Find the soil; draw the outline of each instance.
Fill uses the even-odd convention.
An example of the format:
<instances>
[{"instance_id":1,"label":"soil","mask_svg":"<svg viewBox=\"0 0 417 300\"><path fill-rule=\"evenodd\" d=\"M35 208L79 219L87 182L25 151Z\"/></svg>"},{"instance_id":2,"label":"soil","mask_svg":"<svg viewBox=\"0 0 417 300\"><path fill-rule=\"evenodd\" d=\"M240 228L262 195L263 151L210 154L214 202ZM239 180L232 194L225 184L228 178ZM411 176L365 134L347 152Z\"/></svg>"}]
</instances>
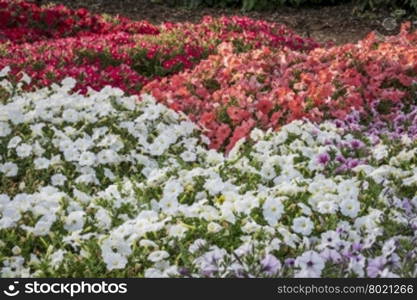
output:
<instances>
[{"instance_id":1,"label":"soil","mask_svg":"<svg viewBox=\"0 0 417 300\"><path fill-rule=\"evenodd\" d=\"M219 16L224 15L229 16L233 15L248 16L253 18L282 23L291 28L303 37L311 37L320 42L332 41L336 44L354 43L363 38L371 31L377 30L383 34L392 34L399 29L397 28L385 33L382 23L392 12L386 11L381 11L364 14L360 14L352 4L303 8L284 7L265 11L259 11L243 12L239 9L227 8L201 8L192 10L153 3L149 0L74 0L70 1L64 0L42 0L42 4L63 4L72 8L84 7L95 13L126 16L135 20L146 20L154 24L159 24L165 22L199 22L204 15Z\"/></svg>"}]
</instances>

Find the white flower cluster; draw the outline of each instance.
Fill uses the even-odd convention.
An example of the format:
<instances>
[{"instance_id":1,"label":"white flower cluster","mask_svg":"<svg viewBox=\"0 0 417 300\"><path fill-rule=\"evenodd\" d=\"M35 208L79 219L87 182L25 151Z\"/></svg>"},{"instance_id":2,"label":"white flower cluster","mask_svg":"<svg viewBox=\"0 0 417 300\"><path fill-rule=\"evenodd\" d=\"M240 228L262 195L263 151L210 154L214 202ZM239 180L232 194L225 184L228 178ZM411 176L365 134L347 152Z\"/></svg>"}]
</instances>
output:
<instances>
[{"instance_id":1,"label":"white flower cluster","mask_svg":"<svg viewBox=\"0 0 417 300\"><path fill-rule=\"evenodd\" d=\"M277 132L254 132L257 142L241 142L226 156L213 150L207 150L196 127L183 116L162 106L146 95L139 103L136 98L123 96L120 90L107 87L99 92L90 91L87 96L68 93L76 82L68 78L61 86L23 93L2 82L6 95L0 107L0 254L3 261L0 276L130 276L163 277L175 276L208 277L298 276L303 277L335 276L376 277L416 276L417 194L417 143L408 141L371 142L366 136L339 128L329 121L320 125L297 120Z\"/></svg>"}]
</instances>

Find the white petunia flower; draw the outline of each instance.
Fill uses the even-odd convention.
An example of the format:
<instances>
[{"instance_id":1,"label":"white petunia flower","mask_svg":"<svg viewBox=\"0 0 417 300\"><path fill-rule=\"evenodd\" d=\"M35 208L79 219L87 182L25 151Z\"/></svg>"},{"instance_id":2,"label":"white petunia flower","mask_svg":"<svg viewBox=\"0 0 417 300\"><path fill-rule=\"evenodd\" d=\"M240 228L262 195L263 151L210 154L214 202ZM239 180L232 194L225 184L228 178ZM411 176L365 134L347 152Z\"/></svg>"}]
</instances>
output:
<instances>
[{"instance_id":1,"label":"white petunia flower","mask_svg":"<svg viewBox=\"0 0 417 300\"><path fill-rule=\"evenodd\" d=\"M51 177L51 181L52 185L57 186L63 186L67 180L67 177L61 174L56 174Z\"/></svg>"},{"instance_id":2,"label":"white petunia flower","mask_svg":"<svg viewBox=\"0 0 417 300\"><path fill-rule=\"evenodd\" d=\"M0 122L0 137L5 137L11 133L12 131L9 125L7 124L9 123L4 122Z\"/></svg>"},{"instance_id":3,"label":"white petunia flower","mask_svg":"<svg viewBox=\"0 0 417 300\"><path fill-rule=\"evenodd\" d=\"M144 239L142 239L141 241L140 239L139 246L143 247L148 248L158 249L158 245L154 242L150 240Z\"/></svg>"},{"instance_id":4,"label":"white petunia flower","mask_svg":"<svg viewBox=\"0 0 417 300\"><path fill-rule=\"evenodd\" d=\"M186 162L191 162L195 161L197 156L196 155L194 152L190 151L185 151L181 154L181 158Z\"/></svg>"},{"instance_id":5,"label":"white petunia flower","mask_svg":"<svg viewBox=\"0 0 417 300\"><path fill-rule=\"evenodd\" d=\"M108 149L107 149L100 151L97 155L97 161L101 164L112 164L118 162L118 156L116 152L112 150Z\"/></svg>"},{"instance_id":6,"label":"white petunia flower","mask_svg":"<svg viewBox=\"0 0 417 300\"><path fill-rule=\"evenodd\" d=\"M317 211L321 213L322 214L333 214L337 212L338 206L334 201L330 201L326 200L328 201L322 201L317 204Z\"/></svg>"},{"instance_id":7,"label":"white petunia flower","mask_svg":"<svg viewBox=\"0 0 417 300\"><path fill-rule=\"evenodd\" d=\"M169 181L164 187L164 197L176 199L183 191L184 189L182 185L177 181Z\"/></svg>"},{"instance_id":8,"label":"white petunia flower","mask_svg":"<svg viewBox=\"0 0 417 300\"><path fill-rule=\"evenodd\" d=\"M311 233L314 227L314 225L310 218L306 217L298 217L293 220L292 230L293 228L294 232L301 234L305 236L309 236Z\"/></svg>"},{"instance_id":9,"label":"white petunia flower","mask_svg":"<svg viewBox=\"0 0 417 300\"><path fill-rule=\"evenodd\" d=\"M65 250L60 249L51 254L50 259L50 265L55 269L59 268L59 267L63 261L64 260L64 256L66 252Z\"/></svg>"},{"instance_id":10,"label":"white petunia flower","mask_svg":"<svg viewBox=\"0 0 417 300\"><path fill-rule=\"evenodd\" d=\"M149 254L148 259L149 261L154 262L158 262L163 260L169 257L169 253L165 251L158 250Z\"/></svg>"},{"instance_id":11,"label":"white petunia flower","mask_svg":"<svg viewBox=\"0 0 417 300\"><path fill-rule=\"evenodd\" d=\"M63 120L70 123L75 123L79 121L79 114L76 110L72 109L67 109L63 112L62 116Z\"/></svg>"},{"instance_id":12,"label":"white petunia flower","mask_svg":"<svg viewBox=\"0 0 417 300\"><path fill-rule=\"evenodd\" d=\"M100 208L95 214L96 221L99 228L108 229L110 228L112 223L112 219L108 211L102 208Z\"/></svg>"},{"instance_id":13,"label":"white petunia flower","mask_svg":"<svg viewBox=\"0 0 417 300\"><path fill-rule=\"evenodd\" d=\"M76 83L76 80L74 78L68 77L64 79L61 82L62 87L67 91L68 91L75 87Z\"/></svg>"},{"instance_id":14,"label":"white petunia flower","mask_svg":"<svg viewBox=\"0 0 417 300\"><path fill-rule=\"evenodd\" d=\"M22 144L21 144L17 147L16 148L16 152L17 156L21 158L25 158L31 155L32 151L32 146L25 143Z\"/></svg>"},{"instance_id":15,"label":"white petunia flower","mask_svg":"<svg viewBox=\"0 0 417 300\"><path fill-rule=\"evenodd\" d=\"M81 154L78 161L81 166L90 166L94 165L94 164L96 160L96 156L94 153L87 151L86 151L82 153Z\"/></svg>"},{"instance_id":16,"label":"white petunia flower","mask_svg":"<svg viewBox=\"0 0 417 300\"><path fill-rule=\"evenodd\" d=\"M270 226L275 226L281 218L282 215L284 211L284 207L282 202L287 198L283 197L273 198L271 197L266 200L263 205L263 216Z\"/></svg>"},{"instance_id":17,"label":"white petunia flower","mask_svg":"<svg viewBox=\"0 0 417 300\"><path fill-rule=\"evenodd\" d=\"M16 256L21 254L21 248L19 246L16 245L11 249L14 256L15 254Z\"/></svg>"},{"instance_id":18,"label":"white petunia flower","mask_svg":"<svg viewBox=\"0 0 417 300\"><path fill-rule=\"evenodd\" d=\"M16 136L12 138L9 142L7 146L8 149L12 149L17 147L18 145L22 140L22 138L18 136Z\"/></svg>"},{"instance_id":19,"label":"white petunia flower","mask_svg":"<svg viewBox=\"0 0 417 300\"><path fill-rule=\"evenodd\" d=\"M378 145L372 148L373 155L376 160L381 160L387 157L388 155L388 149L386 145L382 144L378 144Z\"/></svg>"},{"instance_id":20,"label":"white petunia flower","mask_svg":"<svg viewBox=\"0 0 417 300\"><path fill-rule=\"evenodd\" d=\"M108 271L109 270L110 271L116 269L121 269L125 267L127 263L127 261L126 257L118 253L111 252L109 253L103 253L103 260L105 263Z\"/></svg>"},{"instance_id":21,"label":"white petunia flower","mask_svg":"<svg viewBox=\"0 0 417 300\"><path fill-rule=\"evenodd\" d=\"M24 71L23 73L23 77L22 75L21 81L27 84L30 84L32 80L31 77L29 77Z\"/></svg>"},{"instance_id":22,"label":"white petunia flower","mask_svg":"<svg viewBox=\"0 0 417 300\"><path fill-rule=\"evenodd\" d=\"M256 128L252 130L250 134L250 138L255 141L257 141L261 140L264 136L265 135L264 131L257 128Z\"/></svg>"},{"instance_id":23,"label":"white petunia flower","mask_svg":"<svg viewBox=\"0 0 417 300\"><path fill-rule=\"evenodd\" d=\"M222 230L221 224L220 226L218 223L214 222L210 222L207 226L207 231L210 233L217 233Z\"/></svg>"},{"instance_id":24,"label":"white petunia flower","mask_svg":"<svg viewBox=\"0 0 417 300\"><path fill-rule=\"evenodd\" d=\"M347 200L342 201L340 205L340 210L343 215L348 217L353 218L357 217L358 214L360 209L360 205L359 201L351 199L347 199Z\"/></svg>"},{"instance_id":25,"label":"white petunia flower","mask_svg":"<svg viewBox=\"0 0 417 300\"><path fill-rule=\"evenodd\" d=\"M82 230L84 226L84 220L85 212L81 211L73 211L75 212L71 212L65 219L65 221L64 228L68 231L75 231Z\"/></svg>"},{"instance_id":26,"label":"white petunia flower","mask_svg":"<svg viewBox=\"0 0 417 300\"><path fill-rule=\"evenodd\" d=\"M171 226L168 230L168 236L173 237L175 237L181 239L185 237L185 234L188 230L188 228L181 224Z\"/></svg>"},{"instance_id":27,"label":"white petunia flower","mask_svg":"<svg viewBox=\"0 0 417 300\"><path fill-rule=\"evenodd\" d=\"M0 171L5 175L3 176L10 177L15 177L18 173L18 167L15 163L7 162L8 163L5 163L1 166Z\"/></svg>"},{"instance_id":28,"label":"white petunia flower","mask_svg":"<svg viewBox=\"0 0 417 300\"><path fill-rule=\"evenodd\" d=\"M41 157L34 160L35 168L35 169L40 170L49 168L50 164L50 160L46 159L48 158Z\"/></svg>"},{"instance_id":29,"label":"white petunia flower","mask_svg":"<svg viewBox=\"0 0 417 300\"><path fill-rule=\"evenodd\" d=\"M4 67L4 68L0 70L0 77L4 77L8 75L8 74L11 70L12 69L8 66Z\"/></svg>"},{"instance_id":30,"label":"white petunia flower","mask_svg":"<svg viewBox=\"0 0 417 300\"><path fill-rule=\"evenodd\" d=\"M161 208L162 212L169 215L174 214L178 211L179 205L179 204L176 198L168 197L163 197L159 203L159 207Z\"/></svg>"}]
</instances>

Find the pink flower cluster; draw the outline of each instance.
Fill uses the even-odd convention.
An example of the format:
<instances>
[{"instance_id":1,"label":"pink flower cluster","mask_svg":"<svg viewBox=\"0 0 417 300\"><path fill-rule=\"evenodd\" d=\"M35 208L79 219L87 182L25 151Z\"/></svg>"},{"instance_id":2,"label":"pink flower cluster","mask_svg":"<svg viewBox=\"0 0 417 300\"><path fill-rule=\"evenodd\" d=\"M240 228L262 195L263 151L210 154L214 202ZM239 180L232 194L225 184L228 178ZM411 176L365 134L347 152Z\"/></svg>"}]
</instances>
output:
<instances>
[{"instance_id":1,"label":"pink flower cluster","mask_svg":"<svg viewBox=\"0 0 417 300\"><path fill-rule=\"evenodd\" d=\"M236 53L230 43L225 43L219 46L218 53L203 61L193 69L151 83L144 87L144 91L151 93L159 100L174 109L184 111L207 130L207 134L211 139L211 147L217 149L224 147L227 152L241 138L246 136L254 126L266 129L271 128L277 129L284 124L296 119L305 118L316 121L332 118L344 119L353 109L365 117L374 108L382 115L389 115L399 103L414 102L417 80L417 33L409 33L409 26L405 24L400 35L384 40L378 40L375 34L371 34L364 40L358 43L328 48L318 48L307 53L298 52L287 48L281 49L272 49L265 47L243 54Z\"/></svg>"}]
</instances>

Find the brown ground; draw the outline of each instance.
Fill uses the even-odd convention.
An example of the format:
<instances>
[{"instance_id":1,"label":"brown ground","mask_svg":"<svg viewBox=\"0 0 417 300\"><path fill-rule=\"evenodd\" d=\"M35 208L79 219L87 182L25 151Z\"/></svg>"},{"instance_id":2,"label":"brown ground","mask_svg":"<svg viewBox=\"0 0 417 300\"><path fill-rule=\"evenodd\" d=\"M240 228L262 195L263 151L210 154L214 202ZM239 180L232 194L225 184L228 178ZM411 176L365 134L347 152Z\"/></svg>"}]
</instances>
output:
<instances>
[{"instance_id":1,"label":"brown ground","mask_svg":"<svg viewBox=\"0 0 417 300\"><path fill-rule=\"evenodd\" d=\"M273 10L244 13L238 9L200 8L196 10L190 10L183 8L175 8L163 5L153 3L149 0L74 0L70 1L62 0L43 0L43 3L60 3L73 8L85 7L96 13L117 14L129 17L136 20L147 20L154 24L158 24L166 21L173 22L199 22L204 15L220 16L221 15L243 15L258 19L277 22L285 24L301 35L311 37L321 42L330 41L340 44L351 42L355 42L367 35L371 30L377 30L384 34L388 33L383 31L382 21L388 16L390 12L383 11L361 15L356 12L354 6L349 4L325 7L299 8L284 7Z\"/></svg>"}]
</instances>

